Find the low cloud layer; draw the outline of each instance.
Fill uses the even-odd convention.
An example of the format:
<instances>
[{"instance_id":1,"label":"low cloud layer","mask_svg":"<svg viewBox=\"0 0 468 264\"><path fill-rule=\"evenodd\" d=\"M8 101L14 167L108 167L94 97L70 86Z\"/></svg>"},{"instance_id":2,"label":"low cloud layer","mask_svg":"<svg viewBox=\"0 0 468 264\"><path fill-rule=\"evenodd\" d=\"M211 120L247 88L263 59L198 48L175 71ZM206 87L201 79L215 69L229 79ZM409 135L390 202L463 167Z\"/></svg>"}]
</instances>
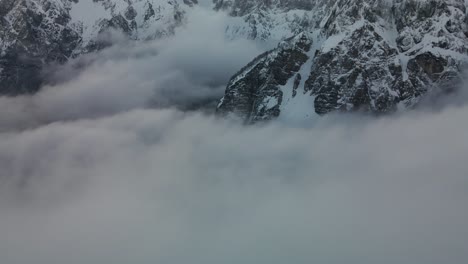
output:
<instances>
[{"instance_id":1,"label":"low cloud layer","mask_svg":"<svg viewBox=\"0 0 468 264\"><path fill-rule=\"evenodd\" d=\"M0 139L0 160L2 184L0 204L0 249L3 263L253 263L405 263L409 264L446 263L464 263L468 258L467 204L468 196L466 125L460 123L468 114L468 107L445 110L441 113L369 121L361 120L352 126L336 124L334 120L309 128L293 128L275 124L259 127L244 127L198 114L186 114L169 110L137 110L105 119L55 124L18 134L4 134Z\"/></svg>"},{"instance_id":2,"label":"low cloud layer","mask_svg":"<svg viewBox=\"0 0 468 264\"><path fill-rule=\"evenodd\" d=\"M0 98L0 131L14 128L74 119L100 117L143 107L174 107L189 109L213 102L222 97L227 82L232 75L264 49L253 42L241 39L235 40L227 40L224 35L226 18L223 14L203 9L198 9L190 14L188 26L178 29L176 36L163 40L144 43L122 42L99 53L83 56L62 66L45 71L51 85L44 86L38 95L13 98Z\"/></svg>"},{"instance_id":3,"label":"low cloud layer","mask_svg":"<svg viewBox=\"0 0 468 264\"><path fill-rule=\"evenodd\" d=\"M376 119L354 116L329 116L304 126L293 126L277 122L248 127L204 113L180 111L221 96L229 76L261 50L249 41L228 42L222 37L222 16L195 12L199 18L174 39L137 45L127 43L75 60L49 77L56 82L34 96L0 99L0 263L5 264L103 264L153 263L164 264L282 264L286 263L351 264L413 264L466 263L468 243L468 162L468 143L466 139L468 108L463 91L447 101L435 111L420 110L402 115Z\"/></svg>"}]
</instances>

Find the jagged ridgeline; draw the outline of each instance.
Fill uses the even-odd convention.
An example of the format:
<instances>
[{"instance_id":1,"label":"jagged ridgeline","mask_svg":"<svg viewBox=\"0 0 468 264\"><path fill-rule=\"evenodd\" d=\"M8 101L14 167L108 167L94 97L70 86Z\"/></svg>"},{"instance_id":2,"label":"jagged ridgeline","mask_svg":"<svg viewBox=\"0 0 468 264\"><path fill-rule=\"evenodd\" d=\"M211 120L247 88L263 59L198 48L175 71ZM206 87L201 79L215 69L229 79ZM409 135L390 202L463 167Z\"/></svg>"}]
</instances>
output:
<instances>
[{"instance_id":1,"label":"jagged ridgeline","mask_svg":"<svg viewBox=\"0 0 468 264\"><path fill-rule=\"evenodd\" d=\"M234 115L249 123L278 117L306 119L334 111L352 111L359 110L381 113L412 107L434 86L450 89L460 78L460 72L468 61L468 0L213 0L213 10L224 12L230 16L226 30L227 38L247 38L262 42L280 43L277 48L259 56L235 75L228 84L225 95L219 104L218 113ZM45 64L62 63L75 56L100 49L110 44L101 36L112 29L135 41L160 38L174 33L175 28L188 22L187 15L200 1L192 0L0 0L0 94L14 95L37 91L43 82L41 71Z\"/></svg>"},{"instance_id":2,"label":"jagged ridgeline","mask_svg":"<svg viewBox=\"0 0 468 264\"><path fill-rule=\"evenodd\" d=\"M297 36L284 41L277 48L258 57L233 77L229 83L224 97L219 104L218 113L235 115L249 123L279 117L309 118L314 115L321 115L334 111L352 111L359 110L381 113L413 107L426 92L436 86L443 89L451 89L461 78L460 73L468 61L468 1L462 0L432 1L428 0L343 0L339 1L309 1L313 4L304 7L314 16ZM280 9L282 1L277 1Z\"/></svg>"}]
</instances>

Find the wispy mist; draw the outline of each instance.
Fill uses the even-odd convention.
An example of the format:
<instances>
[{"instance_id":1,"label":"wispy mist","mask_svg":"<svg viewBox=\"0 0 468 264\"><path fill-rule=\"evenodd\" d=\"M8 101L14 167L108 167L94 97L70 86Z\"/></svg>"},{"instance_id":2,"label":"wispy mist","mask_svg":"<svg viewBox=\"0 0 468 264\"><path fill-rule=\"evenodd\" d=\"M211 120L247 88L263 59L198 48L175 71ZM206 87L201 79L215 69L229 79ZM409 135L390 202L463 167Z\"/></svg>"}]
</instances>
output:
<instances>
[{"instance_id":1,"label":"wispy mist","mask_svg":"<svg viewBox=\"0 0 468 264\"><path fill-rule=\"evenodd\" d=\"M223 17L198 11L199 18L174 39L138 44L124 43L96 54L91 54L69 63L49 77L55 82L37 95L13 98L0 98L0 203L0 263L5 264L103 264L153 263L164 264L251 264L268 263L395 264L466 263L468 242L468 178L467 103L448 100L436 111L416 111L402 115L373 119L355 116L330 116L301 127L275 122L247 127L203 113L180 111L191 105L209 101L220 96L230 75L261 50L249 41L226 42L222 36Z\"/></svg>"}]
</instances>

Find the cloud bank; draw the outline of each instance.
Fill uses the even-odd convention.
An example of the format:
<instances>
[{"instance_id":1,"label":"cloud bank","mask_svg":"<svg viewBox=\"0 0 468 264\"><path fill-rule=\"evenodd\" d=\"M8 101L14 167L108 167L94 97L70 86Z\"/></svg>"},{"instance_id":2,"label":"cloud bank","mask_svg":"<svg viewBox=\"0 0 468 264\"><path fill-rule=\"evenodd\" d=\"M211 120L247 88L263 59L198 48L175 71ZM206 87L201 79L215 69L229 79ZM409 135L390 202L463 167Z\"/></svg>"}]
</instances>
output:
<instances>
[{"instance_id":1,"label":"cloud bank","mask_svg":"<svg viewBox=\"0 0 468 264\"><path fill-rule=\"evenodd\" d=\"M153 263L164 264L251 264L268 263L395 264L466 263L468 242L468 176L468 142L466 138L468 105L462 102L433 111L417 111L403 115L376 119L352 116L330 116L307 126L293 126L279 122L248 127L204 113L179 110L219 97L230 74L258 51L258 47L246 41L226 42L219 31L223 18L199 11L200 20L174 39L137 45L126 43L72 62L49 77L54 83L35 96L0 99L0 262L6 264L103 264Z\"/></svg>"},{"instance_id":2,"label":"cloud bank","mask_svg":"<svg viewBox=\"0 0 468 264\"><path fill-rule=\"evenodd\" d=\"M442 113L359 122L359 127L327 123L310 128L293 128L275 124L259 127L244 127L198 114L186 114L170 110L138 110L108 118L51 125L18 134L3 134L0 140L0 159L2 186L0 204L0 249L3 263L297 263L452 263L464 263L467 259L468 232L466 227L468 194L466 126L459 123L468 115L468 107L447 110Z\"/></svg>"},{"instance_id":3,"label":"cloud bank","mask_svg":"<svg viewBox=\"0 0 468 264\"><path fill-rule=\"evenodd\" d=\"M28 96L13 98L0 98L0 132L13 127L24 128L26 124L30 126L58 121L100 117L144 107L176 107L186 110L212 103L222 97L227 82L231 76L254 57L263 51L263 48L252 42L243 39L227 40L224 35L226 16L217 12L197 9L190 14L188 27L180 28L175 36L164 40L142 43L124 42L98 53L86 55L59 67L53 67L46 74L51 84L43 87L40 93L34 96Z\"/></svg>"}]
</instances>

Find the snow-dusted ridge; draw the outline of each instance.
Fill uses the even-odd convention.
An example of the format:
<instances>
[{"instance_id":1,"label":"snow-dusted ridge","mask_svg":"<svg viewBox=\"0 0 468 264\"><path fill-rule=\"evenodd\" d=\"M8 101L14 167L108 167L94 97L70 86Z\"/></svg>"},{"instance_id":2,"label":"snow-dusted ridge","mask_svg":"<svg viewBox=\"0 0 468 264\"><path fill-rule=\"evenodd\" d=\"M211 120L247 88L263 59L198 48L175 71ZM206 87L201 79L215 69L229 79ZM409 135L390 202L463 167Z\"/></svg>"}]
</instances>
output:
<instances>
[{"instance_id":1,"label":"snow-dusted ridge","mask_svg":"<svg viewBox=\"0 0 468 264\"><path fill-rule=\"evenodd\" d=\"M226 95L218 108L219 113L235 113L247 122L252 122L279 117L285 119L311 119L318 114L322 115L334 111L352 111L359 110L382 113L413 107L425 93L435 87L450 90L460 79L459 73L468 63L468 29L467 0L438 1L412 0L379 0L369 1L357 0L355 1L315 1L310 12L315 14L316 23L304 28L305 35L312 44L311 50L304 52L300 48L294 47L295 39L290 41L293 47L286 50L281 46L271 51L268 56L277 65L291 63L288 56L298 51L309 58L305 61L301 60L295 61L300 67L290 70L288 79L276 84L270 81L276 77L269 65L260 66L256 71L245 71L235 76L236 82L228 84ZM261 74L260 81L253 76ZM271 94L275 94L275 100L271 100ZM269 93L264 93L266 85ZM268 112L266 108L276 110ZM267 77L262 76L267 71Z\"/></svg>"},{"instance_id":2,"label":"snow-dusted ridge","mask_svg":"<svg viewBox=\"0 0 468 264\"><path fill-rule=\"evenodd\" d=\"M218 108L219 112L240 115L247 123L274 118L305 120L333 111L347 111L362 110L380 113L411 107L432 87L446 87L456 81L460 71L468 61L468 0L272 0L268 1L254 0L32 0L25 1L5 0L0 3L0 93L13 95L37 90L41 83L40 70L48 63L62 63L75 56L102 48L112 43L113 38L123 37L137 41L159 38L174 34L176 27L189 23L189 13L199 5L228 14L225 33L228 39L243 38L254 39L272 48L279 42L278 47L256 58L233 77ZM118 34L108 34L112 28Z\"/></svg>"}]
</instances>

